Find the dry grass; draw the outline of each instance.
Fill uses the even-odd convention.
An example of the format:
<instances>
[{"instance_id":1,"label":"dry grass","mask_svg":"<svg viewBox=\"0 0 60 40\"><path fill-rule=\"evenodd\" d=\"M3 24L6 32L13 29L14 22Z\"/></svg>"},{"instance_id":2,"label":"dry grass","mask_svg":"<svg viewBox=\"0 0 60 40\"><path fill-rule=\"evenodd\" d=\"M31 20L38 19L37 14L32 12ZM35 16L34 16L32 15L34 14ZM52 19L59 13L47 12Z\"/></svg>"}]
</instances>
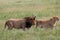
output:
<instances>
[{"instance_id":1,"label":"dry grass","mask_svg":"<svg viewBox=\"0 0 60 40\"><path fill-rule=\"evenodd\" d=\"M24 31L20 29L19 30L17 29L9 30L5 29L3 32L4 26L4 24L7 19L12 18L22 18L27 16L31 16L33 14L37 16L36 20L37 19L49 19L50 17L57 16L60 18L60 0L0 0L0 40L60 40L60 21L58 22L57 23L55 27L53 28L55 29L50 30L52 29L46 29L42 28L44 29L38 28L36 30L35 26L31 26L33 27L28 30Z\"/></svg>"}]
</instances>

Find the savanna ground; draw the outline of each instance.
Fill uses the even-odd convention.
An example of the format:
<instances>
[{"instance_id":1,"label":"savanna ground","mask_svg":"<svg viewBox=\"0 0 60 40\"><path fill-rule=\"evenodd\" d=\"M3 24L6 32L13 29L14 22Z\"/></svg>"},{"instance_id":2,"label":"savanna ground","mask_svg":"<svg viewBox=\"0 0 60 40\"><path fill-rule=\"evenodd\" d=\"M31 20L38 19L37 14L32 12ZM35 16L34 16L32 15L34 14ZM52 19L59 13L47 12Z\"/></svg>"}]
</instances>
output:
<instances>
[{"instance_id":1,"label":"savanna ground","mask_svg":"<svg viewBox=\"0 0 60 40\"><path fill-rule=\"evenodd\" d=\"M56 23L56 27L55 25L54 29L50 30L52 29L47 29L41 28L43 29L39 28L36 29L35 26L33 26L28 30L24 31L21 29L17 29L9 30L5 29L3 32L4 26L5 21L11 18L22 18L27 16L31 16L32 14L38 17L35 19L48 19L54 16L58 16L60 19L60 0L0 0L0 40L60 40L60 21Z\"/></svg>"}]
</instances>

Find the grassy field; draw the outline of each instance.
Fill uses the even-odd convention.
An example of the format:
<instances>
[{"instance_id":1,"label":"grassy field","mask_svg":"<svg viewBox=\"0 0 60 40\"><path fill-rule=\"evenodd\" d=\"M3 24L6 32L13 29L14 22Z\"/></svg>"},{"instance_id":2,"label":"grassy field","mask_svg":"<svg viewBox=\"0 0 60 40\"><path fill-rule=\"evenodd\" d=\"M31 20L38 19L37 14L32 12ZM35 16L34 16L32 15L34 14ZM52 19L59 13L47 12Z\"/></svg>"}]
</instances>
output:
<instances>
[{"instance_id":1,"label":"grassy field","mask_svg":"<svg viewBox=\"0 0 60 40\"><path fill-rule=\"evenodd\" d=\"M16 29L10 30L12 31L5 29L3 32L4 26L5 21L11 18L22 18L28 16L34 15L38 17L35 19L48 19L54 16L58 16L60 19L60 0L0 0L0 40L60 40L60 21L56 23L56 27L55 25L54 29L50 30L52 29L47 29L41 28L43 29L39 28L36 29L35 26L33 26L28 30L24 31L21 29Z\"/></svg>"}]
</instances>

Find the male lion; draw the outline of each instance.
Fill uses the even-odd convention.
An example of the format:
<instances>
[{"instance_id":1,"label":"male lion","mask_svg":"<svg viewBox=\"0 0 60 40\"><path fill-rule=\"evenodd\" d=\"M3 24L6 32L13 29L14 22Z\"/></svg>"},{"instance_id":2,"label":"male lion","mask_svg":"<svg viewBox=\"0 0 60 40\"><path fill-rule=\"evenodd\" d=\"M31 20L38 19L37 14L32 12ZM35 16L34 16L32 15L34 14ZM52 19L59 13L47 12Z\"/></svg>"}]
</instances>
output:
<instances>
[{"instance_id":1,"label":"male lion","mask_svg":"<svg viewBox=\"0 0 60 40\"><path fill-rule=\"evenodd\" d=\"M33 25L35 20L35 16L33 17L34 16L30 17L25 17L21 19L10 19L5 22L5 29L7 25L8 29L10 29L10 30L14 28L20 29L20 28L24 30L26 29L24 28L29 28Z\"/></svg>"},{"instance_id":2,"label":"male lion","mask_svg":"<svg viewBox=\"0 0 60 40\"><path fill-rule=\"evenodd\" d=\"M39 26L42 28L53 28L55 23L57 22L55 21L59 21L59 18L56 16L52 17L51 19L43 21L41 20L36 20L36 27Z\"/></svg>"}]
</instances>

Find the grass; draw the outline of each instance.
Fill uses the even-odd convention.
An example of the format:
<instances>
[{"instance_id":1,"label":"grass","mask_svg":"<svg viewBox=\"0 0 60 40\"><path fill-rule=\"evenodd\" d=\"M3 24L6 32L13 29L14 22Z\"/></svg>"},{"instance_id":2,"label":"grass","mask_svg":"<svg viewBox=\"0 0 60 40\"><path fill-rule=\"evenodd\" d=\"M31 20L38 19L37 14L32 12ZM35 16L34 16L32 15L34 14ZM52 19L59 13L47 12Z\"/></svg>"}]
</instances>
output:
<instances>
[{"instance_id":1,"label":"grass","mask_svg":"<svg viewBox=\"0 0 60 40\"><path fill-rule=\"evenodd\" d=\"M21 30L23 29L19 29L7 30L8 29L2 30L4 29L4 25L5 21L11 18L22 18L28 16L34 15L38 17L35 19L49 19L50 17L57 16L60 18L60 0L0 0L0 40L60 40L60 21L58 22L57 23L55 27L53 28L55 29L50 30L52 29L47 29L41 28L43 29L39 28L36 29L35 26L31 26L33 27L28 30L26 28L26 31Z\"/></svg>"}]
</instances>

